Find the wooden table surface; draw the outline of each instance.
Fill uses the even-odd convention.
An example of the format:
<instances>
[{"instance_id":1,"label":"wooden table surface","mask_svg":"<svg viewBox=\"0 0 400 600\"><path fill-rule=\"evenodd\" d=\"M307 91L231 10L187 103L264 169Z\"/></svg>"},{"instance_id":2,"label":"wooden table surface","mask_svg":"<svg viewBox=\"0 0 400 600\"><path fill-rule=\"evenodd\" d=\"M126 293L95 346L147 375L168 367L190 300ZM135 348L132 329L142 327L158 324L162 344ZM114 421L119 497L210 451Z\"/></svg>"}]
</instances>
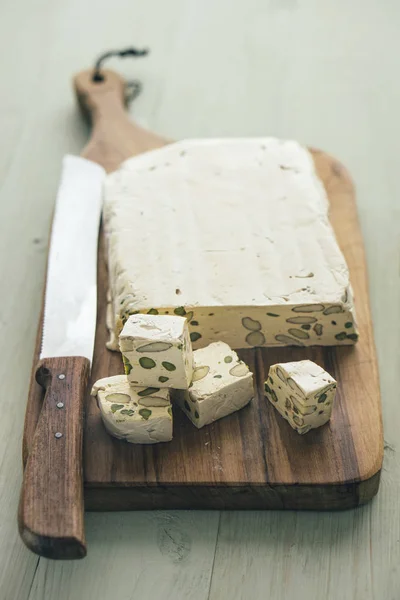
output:
<instances>
[{"instance_id":1,"label":"wooden table surface","mask_svg":"<svg viewBox=\"0 0 400 600\"><path fill-rule=\"evenodd\" d=\"M273 600L398 600L400 596L400 414L397 382L400 363L400 186L398 154L400 82L398 74L400 3L395 0L338 0L329 3L318 0L106 0L2 0L0 7L1 88L0 93L0 329L2 410L0 424L0 596L2 600L148 600L240 600L269 598ZM385 457L380 494L371 504L357 510L340 513L259 512L151 512L86 514L89 557L79 562L50 562L28 553L17 535L16 514L21 478L21 439L25 404L43 282L49 225L63 153L81 151L87 132L74 106L69 79L74 72L89 66L100 51L134 44L152 48L148 59L109 62L127 76L142 79L144 91L131 108L132 114L144 125L168 137L278 135L331 151L351 169L357 187L359 212L367 250L372 307L381 378L385 436Z\"/></svg>"}]
</instances>

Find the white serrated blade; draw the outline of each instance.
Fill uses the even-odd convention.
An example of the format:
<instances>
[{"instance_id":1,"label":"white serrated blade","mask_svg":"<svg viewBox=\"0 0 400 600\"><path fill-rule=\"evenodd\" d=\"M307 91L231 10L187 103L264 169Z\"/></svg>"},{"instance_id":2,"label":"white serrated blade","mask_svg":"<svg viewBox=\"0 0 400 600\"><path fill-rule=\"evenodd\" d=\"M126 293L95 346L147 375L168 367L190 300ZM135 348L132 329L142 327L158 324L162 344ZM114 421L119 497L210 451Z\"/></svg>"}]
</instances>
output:
<instances>
[{"instance_id":1,"label":"white serrated blade","mask_svg":"<svg viewBox=\"0 0 400 600\"><path fill-rule=\"evenodd\" d=\"M102 202L102 187L106 172L100 165L80 157L68 155L63 158L62 174L57 196L51 236L47 275L41 358L68 356L83 356L92 361L95 335L97 303L97 256L98 234Z\"/></svg>"}]
</instances>

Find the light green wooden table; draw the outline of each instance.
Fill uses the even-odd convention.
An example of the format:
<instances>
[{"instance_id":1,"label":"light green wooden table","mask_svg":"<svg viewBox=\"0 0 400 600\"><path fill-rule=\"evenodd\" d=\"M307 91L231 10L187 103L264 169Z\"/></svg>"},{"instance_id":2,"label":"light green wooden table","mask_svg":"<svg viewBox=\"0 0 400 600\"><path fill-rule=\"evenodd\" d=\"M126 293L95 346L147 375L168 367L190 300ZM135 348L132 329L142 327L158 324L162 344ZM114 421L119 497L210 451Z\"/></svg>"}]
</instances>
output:
<instances>
[{"instance_id":1,"label":"light green wooden table","mask_svg":"<svg viewBox=\"0 0 400 600\"><path fill-rule=\"evenodd\" d=\"M0 600L262 600L398 600L400 596L400 446L399 442L400 420L398 381L400 366L400 195L399 139L400 127L399 32L400 2L393 0L77 0L2 0L0 7L0 273L1 412L0 429ZM79 152L87 134L74 108L69 79L73 72L89 66L98 52L133 44L151 47L149 59L109 64L129 77L140 77L145 89L131 111L142 124L170 138L228 135L272 135L292 137L335 154L350 168L358 189L358 205L368 256L373 314L380 367L385 431L385 458L380 495L368 506L346 513L198 512L88 514L86 520L89 554L83 562L50 562L30 554L19 540L15 521L21 477L21 432L43 280L50 218L64 152Z\"/></svg>"}]
</instances>

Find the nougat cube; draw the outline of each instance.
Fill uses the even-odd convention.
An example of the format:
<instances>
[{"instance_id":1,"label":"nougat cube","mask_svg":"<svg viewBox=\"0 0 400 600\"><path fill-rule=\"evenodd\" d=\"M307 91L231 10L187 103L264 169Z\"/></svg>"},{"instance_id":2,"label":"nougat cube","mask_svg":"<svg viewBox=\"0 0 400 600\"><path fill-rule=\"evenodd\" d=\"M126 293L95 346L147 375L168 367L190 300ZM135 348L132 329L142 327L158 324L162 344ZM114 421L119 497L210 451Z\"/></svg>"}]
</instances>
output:
<instances>
[{"instance_id":1,"label":"nougat cube","mask_svg":"<svg viewBox=\"0 0 400 600\"><path fill-rule=\"evenodd\" d=\"M130 443L149 444L160 442L167 442L172 439L173 425L172 410L169 390L155 387L132 387L129 383L126 375L118 375L98 380L93 386L90 394L98 399L97 400L104 426L109 434L119 439L124 439Z\"/></svg>"},{"instance_id":2,"label":"nougat cube","mask_svg":"<svg viewBox=\"0 0 400 600\"><path fill-rule=\"evenodd\" d=\"M292 362L271 365L265 387L265 393L268 399L277 410L299 434L304 434L327 423L331 416L337 385L335 379L321 367L309 360Z\"/></svg>"},{"instance_id":3,"label":"nougat cube","mask_svg":"<svg viewBox=\"0 0 400 600\"><path fill-rule=\"evenodd\" d=\"M253 375L245 363L239 359L236 353L225 342L214 342L206 347L193 352L194 367L192 383L188 390L179 392L174 392L172 398L180 407L196 427L200 428L232 413L246 406L254 395L253 384Z\"/></svg>"},{"instance_id":4,"label":"nougat cube","mask_svg":"<svg viewBox=\"0 0 400 600\"><path fill-rule=\"evenodd\" d=\"M193 356L186 318L181 316L142 314L137 314L132 316L127 320L119 337L119 345L123 358L125 372L132 386L151 386L163 388L187 389L191 381L193 369Z\"/></svg>"}]
</instances>

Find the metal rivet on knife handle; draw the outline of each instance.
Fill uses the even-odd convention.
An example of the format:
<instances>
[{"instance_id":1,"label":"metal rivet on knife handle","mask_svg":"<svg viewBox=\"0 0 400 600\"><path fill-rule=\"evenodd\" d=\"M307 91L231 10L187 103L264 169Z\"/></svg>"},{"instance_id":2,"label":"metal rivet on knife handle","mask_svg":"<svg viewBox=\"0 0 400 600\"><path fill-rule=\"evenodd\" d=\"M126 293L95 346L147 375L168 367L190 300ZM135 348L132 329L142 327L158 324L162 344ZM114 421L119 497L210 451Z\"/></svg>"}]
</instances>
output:
<instances>
[{"instance_id":1,"label":"metal rivet on knife handle","mask_svg":"<svg viewBox=\"0 0 400 600\"><path fill-rule=\"evenodd\" d=\"M58 402L56 406L58 407L56 408L62 409L60 408L64 408L64 403L62 402Z\"/></svg>"},{"instance_id":2,"label":"metal rivet on knife handle","mask_svg":"<svg viewBox=\"0 0 400 600\"><path fill-rule=\"evenodd\" d=\"M59 376L58 374L58 379L62 380L65 379L66 375L65 377L65 374L60 374Z\"/></svg>"},{"instance_id":3,"label":"metal rivet on knife handle","mask_svg":"<svg viewBox=\"0 0 400 600\"><path fill-rule=\"evenodd\" d=\"M61 432L57 432L56 431L55 436L57 439L61 438L63 434Z\"/></svg>"}]
</instances>

